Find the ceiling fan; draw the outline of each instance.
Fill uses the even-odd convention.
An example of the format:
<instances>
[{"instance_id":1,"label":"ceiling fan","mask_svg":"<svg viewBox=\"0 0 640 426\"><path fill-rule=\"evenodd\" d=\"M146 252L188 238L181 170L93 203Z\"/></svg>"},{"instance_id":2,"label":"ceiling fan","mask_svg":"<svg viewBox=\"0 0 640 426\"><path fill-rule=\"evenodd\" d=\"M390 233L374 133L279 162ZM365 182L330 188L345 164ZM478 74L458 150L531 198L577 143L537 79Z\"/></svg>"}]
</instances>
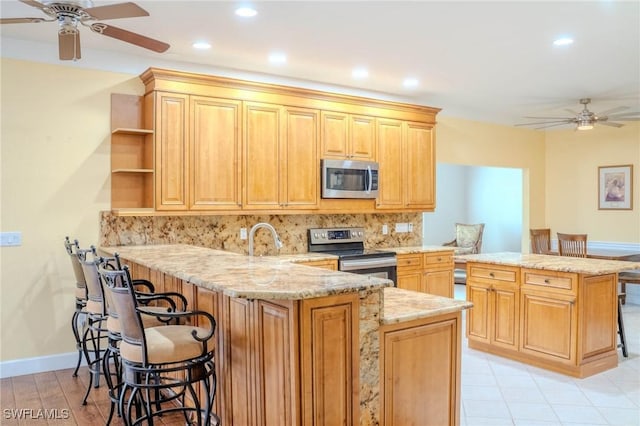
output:
<instances>
[{"instance_id":1,"label":"ceiling fan","mask_svg":"<svg viewBox=\"0 0 640 426\"><path fill-rule=\"evenodd\" d=\"M129 31L99 22L92 21L148 16L148 12L132 2L94 7L91 0L53 0L40 2L33 0L19 0L24 3L40 10L50 18L6 18L0 19L0 24L34 23L58 21L58 31L59 59L64 60L76 60L81 58L80 35L78 24L88 27L94 32L142 47L160 53L166 51L170 46L166 43Z\"/></svg>"},{"instance_id":2,"label":"ceiling fan","mask_svg":"<svg viewBox=\"0 0 640 426\"><path fill-rule=\"evenodd\" d=\"M588 110L587 105L591 102L591 98L584 98L579 100L580 104L584 105L583 110L578 112L568 109L564 109L574 115L573 117L523 117L529 119L541 120L543 121L516 124L515 126L535 126L534 129L540 129L571 124L576 126L576 130L589 130L593 128L595 124L621 128L623 123L617 123L612 121L640 121L639 112L619 112L629 108L626 106L619 106L596 114Z\"/></svg>"}]
</instances>

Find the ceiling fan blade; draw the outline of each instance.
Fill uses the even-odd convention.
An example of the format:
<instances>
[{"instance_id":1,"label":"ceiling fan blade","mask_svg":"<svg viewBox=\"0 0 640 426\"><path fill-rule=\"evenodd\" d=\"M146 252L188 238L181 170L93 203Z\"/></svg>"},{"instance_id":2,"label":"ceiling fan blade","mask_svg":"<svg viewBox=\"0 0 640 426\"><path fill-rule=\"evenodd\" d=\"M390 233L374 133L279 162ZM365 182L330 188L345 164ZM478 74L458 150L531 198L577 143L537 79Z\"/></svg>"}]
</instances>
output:
<instances>
[{"instance_id":1,"label":"ceiling fan blade","mask_svg":"<svg viewBox=\"0 0 640 426\"><path fill-rule=\"evenodd\" d=\"M624 126L624 125L620 123L608 122L598 122L598 125L602 125L607 126L619 128Z\"/></svg>"},{"instance_id":2,"label":"ceiling fan blade","mask_svg":"<svg viewBox=\"0 0 640 426\"><path fill-rule=\"evenodd\" d=\"M575 118L571 117L572 118L564 117L545 117L529 116L525 116L522 118L531 119L550 120L572 120Z\"/></svg>"},{"instance_id":3,"label":"ceiling fan blade","mask_svg":"<svg viewBox=\"0 0 640 426\"><path fill-rule=\"evenodd\" d=\"M41 18L2 18L4 19L0 19L0 24L7 24L26 23L38 23L46 21L45 19Z\"/></svg>"},{"instance_id":4,"label":"ceiling fan blade","mask_svg":"<svg viewBox=\"0 0 640 426\"><path fill-rule=\"evenodd\" d=\"M43 10L46 8L46 5L34 0L20 0L21 2L30 6L33 7Z\"/></svg>"},{"instance_id":5,"label":"ceiling fan blade","mask_svg":"<svg viewBox=\"0 0 640 426\"><path fill-rule=\"evenodd\" d=\"M622 117L632 115L636 115L640 116L640 111L631 111L627 112L621 113L608 114L607 116L610 118Z\"/></svg>"},{"instance_id":6,"label":"ceiling fan blade","mask_svg":"<svg viewBox=\"0 0 640 426\"><path fill-rule=\"evenodd\" d=\"M548 121L527 123L523 123L515 124L515 126L534 126L551 124L555 125L570 124L574 121L573 120L565 119L561 119L563 120Z\"/></svg>"},{"instance_id":7,"label":"ceiling fan blade","mask_svg":"<svg viewBox=\"0 0 640 426\"><path fill-rule=\"evenodd\" d=\"M602 111L597 114L600 116L606 116L616 112L624 110L630 108L627 106L620 106L618 107L612 108L608 110Z\"/></svg>"},{"instance_id":8,"label":"ceiling fan blade","mask_svg":"<svg viewBox=\"0 0 640 426\"><path fill-rule=\"evenodd\" d=\"M610 117L612 120L619 121L640 121L640 117L618 117L614 118Z\"/></svg>"},{"instance_id":9,"label":"ceiling fan blade","mask_svg":"<svg viewBox=\"0 0 640 426\"><path fill-rule=\"evenodd\" d=\"M59 58L62 60L76 60L81 58L80 40L80 36L78 30L74 33L59 33Z\"/></svg>"},{"instance_id":10,"label":"ceiling fan blade","mask_svg":"<svg viewBox=\"0 0 640 426\"><path fill-rule=\"evenodd\" d=\"M129 31L102 23L95 23L90 25L92 31L142 47L159 53L165 52L170 46L169 44Z\"/></svg>"},{"instance_id":11,"label":"ceiling fan blade","mask_svg":"<svg viewBox=\"0 0 640 426\"><path fill-rule=\"evenodd\" d=\"M570 113L575 116L579 115L579 112L577 112L573 110L566 108L564 110Z\"/></svg>"},{"instance_id":12,"label":"ceiling fan blade","mask_svg":"<svg viewBox=\"0 0 640 426\"><path fill-rule=\"evenodd\" d=\"M149 16L148 12L132 2L123 3L83 9L84 11L97 20L104 20L124 18L134 17Z\"/></svg>"}]
</instances>

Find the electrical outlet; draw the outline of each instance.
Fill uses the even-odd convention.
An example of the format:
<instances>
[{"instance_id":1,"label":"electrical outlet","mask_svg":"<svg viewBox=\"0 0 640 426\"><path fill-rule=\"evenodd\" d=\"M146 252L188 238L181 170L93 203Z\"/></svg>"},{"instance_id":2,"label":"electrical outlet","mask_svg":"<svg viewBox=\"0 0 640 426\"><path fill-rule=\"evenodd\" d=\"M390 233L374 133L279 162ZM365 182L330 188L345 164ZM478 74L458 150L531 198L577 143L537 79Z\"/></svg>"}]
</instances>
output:
<instances>
[{"instance_id":1,"label":"electrical outlet","mask_svg":"<svg viewBox=\"0 0 640 426\"><path fill-rule=\"evenodd\" d=\"M240 239L242 240L246 240L248 238L247 235L247 228L240 228Z\"/></svg>"},{"instance_id":2,"label":"electrical outlet","mask_svg":"<svg viewBox=\"0 0 640 426\"><path fill-rule=\"evenodd\" d=\"M388 233L388 226L387 224L383 224L382 227L382 233L383 235L387 235Z\"/></svg>"},{"instance_id":3,"label":"electrical outlet","mask_svg":"<svg viewBox=\"0 0 640 426\"><path fill-rule=\"evenodd\" d=\"M0 232L0 246L18 246L22 245L22 233L18 231L19 232Z\"/></svg>"},{"instance_id":4,"label":"electrical outlet","mask_svg":"<svg viewBox=\"0 0 640 426\"><path fill-rule=\"evenodd\" d=\"M408 223L408 230L409 232L413 232L413 225L412 223Z\"/></svg>"}]
</instances>

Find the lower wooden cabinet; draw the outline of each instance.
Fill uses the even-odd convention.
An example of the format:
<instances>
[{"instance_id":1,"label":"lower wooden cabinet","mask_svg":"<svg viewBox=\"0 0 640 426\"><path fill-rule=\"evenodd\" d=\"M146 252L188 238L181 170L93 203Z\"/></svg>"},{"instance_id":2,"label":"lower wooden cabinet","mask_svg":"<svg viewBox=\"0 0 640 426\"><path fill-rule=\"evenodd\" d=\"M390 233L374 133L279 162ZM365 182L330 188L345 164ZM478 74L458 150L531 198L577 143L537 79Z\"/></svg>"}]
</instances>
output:
<instances>
[{"instance_id":1,"label":"lower wooden cabinet","mask_svg":"<svg viewBox=\"0 0 640 426\"><path fill-rule=\"evenodd\" d=\"M397 254L397 285L399 288L453 298L453 268L454 264L452 251L435 252L403 254Z\"/></svg>"},{"instance_id":2,"label":"lower wooden cabinet","mask_svg":"<svg viewBox=\"0 0 640 426\"><path fill-rule=\"evenodd\" d=\"M332 270L337 271L338 269L338 263L337 259L331 259L329 260L321 260L311 261L297 262L297 264L316 267Z\"/></svg>"},{"instance_id":3,"label":"lower wooden cabinet","mask_svg":"<svg viewBox=\"0 0 640 426\"><path fill-rule=\"evenodd\" d=\"M519 285L519 273L518 268L506 267L481 267L473 266L468 273L466 283L467 299L475 305L467 314L467 337L488 344L517 350L518 345Z\"/></svg>"},{"instance_id":4,"label":"lower wooden cabinet","mask_svg":"<svg viewBox=\"0 0 640 426\"><path fill-rule=\"evenodd\" d=\"M475 305L467 314L467 335L470 347L502 355L537 366L578 377L585 377L617 366L617 274L592 275L467 262L467 299Z\"/></svg>"},{"instance_id":5,"label":"lower wooden cabinet","mask_svg":"<svg viewBox=\"0 0 640 426\"><path fill-rule=\"evenodd\" d=\"M272 425L276 426L330 424L357 424L359 410L358 387L359 330L358 317L359 300L357 293L298 301L250 300L223 297L223 310L220 333L223 333L222 376L224 424L243 425Z\"/></svg>"},{"instance_id":6,"label":"lower wooden cabinet","mask_svg":"<svg viewBox=\"0 0 640 426\"><path fill-rule=\"evenodd\" d=\"M421 425L430 426L459 425L461 338L461 313L456 313L404 323L382 326L380 334L381 405L381 425L388 426ZM420 398L420 403L416 403L416 398Z\"/></svg>"}]
</instances>

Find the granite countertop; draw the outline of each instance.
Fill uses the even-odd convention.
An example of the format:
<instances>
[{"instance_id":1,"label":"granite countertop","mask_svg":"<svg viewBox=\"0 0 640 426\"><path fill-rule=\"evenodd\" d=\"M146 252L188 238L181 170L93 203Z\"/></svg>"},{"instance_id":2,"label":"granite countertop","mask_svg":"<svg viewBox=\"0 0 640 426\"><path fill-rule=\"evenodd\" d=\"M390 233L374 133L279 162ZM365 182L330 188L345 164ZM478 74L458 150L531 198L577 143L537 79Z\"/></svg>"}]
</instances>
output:
<instances>
[{"instance_id":1,"label":"granite countertop","mask_svg":"<svg viewBox=\"0 0 640 426\"><path fill-rule=\"evenodd\" d=\"M357 291L392 286L393 282L387 279L347 273L295 264L290 261L276 260L272 257L253 257L206 248L180 244L170 245L122 246L112 247L100 247L101 251L112 255L117 252L124 258L202 287L221 292L230 297L253 299L280 299L295 300L320 297Z\"/></svg>"},{"instance_id":2,"label":"granite countertop","mask_svg":"<svg viewBox=\"0 0 640 426\"><path fill-rule=\"evenodd\" d=\"M533 254L525 254L514 252L501 252L497 253L489 253L455 256L455 260L462 260L492 264L503 265L545 270L587 274L592 275L599 275L619 272L625 270L640 269L640 262L619 261L588 258L577 258L565 256Z\"/></svg>"},{"instance_id":3,"label":"granite countertop","mask_svg":"<svg viewBox=\"0 0 640 426\"><path fill-rule=\"evenodd\" d=\"M274 256L263 256L267 259L279 262L299 263L311 261L338 260L338 256L336 255L325 253L312 253L283 254Z\"/></svg>"},{"instance_id":4,"label":"granite countertop","mask_svg":"<svg viewBox=\"0 0 640 426\"><path fill-rule=\"evenodd\" d=\"M431 252L442 251L454 251L454 247L447 246L427 245L421 246L394 247L377 248L376 249L394 252L397 254L414 254Z\"/></svg>"},{"instance_id":5,"label":"granite countertop","mask_svg":"<svg viewBox=\"0 0 640 426\"><path fill-rule=\"evenodd\" d=\"M458 300L434 295L430 294L401 289L394 287L384 288L384 300L383 311L381 317L381 324L392 324L451 313L471 308L473 304L465 300Z\"/></svg>"}]
</instances>

